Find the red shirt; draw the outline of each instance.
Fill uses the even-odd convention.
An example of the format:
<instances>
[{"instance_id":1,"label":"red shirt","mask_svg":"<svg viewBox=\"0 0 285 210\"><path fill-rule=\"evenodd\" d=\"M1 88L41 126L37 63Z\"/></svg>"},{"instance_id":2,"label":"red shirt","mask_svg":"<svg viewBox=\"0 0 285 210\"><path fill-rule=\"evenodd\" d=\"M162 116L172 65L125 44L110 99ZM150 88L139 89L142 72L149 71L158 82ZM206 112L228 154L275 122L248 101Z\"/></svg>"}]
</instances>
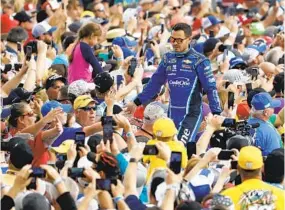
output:
<instances>
[{"instance_id":1,"label":"red shirt","mask_svg":"<svg viewBox=\"0 0 285 210\"><path fill-rule=\"evenodd\" d=\"M45 146L42 140L42 133L44 132L41 132L35 137L34 141L29 141L28 143L33 151L34 157L32 164L33 167L38 167L43 164L47 164L48 161L50 157L49 158L48 148L46 147Z\"/></svg>"},{"instance_id":2,"label":"red shirt","mask_svg":"<svg viewBox=\"0 0 285 210\"><path fill-rule=\"evenodd\" d=\"M34 158L32 164L33 167L37 167L41 165L42 164L47 164L48 161L50 157L48 150L47 146L46 148L42 140L42 136L43 132L41 130L36 136L34 140L29 140L28 143L32 150ZM10 128L10 132L11 136L14 136L20 131L15 128L11 129Z\"/></svg>"}]
</instances>

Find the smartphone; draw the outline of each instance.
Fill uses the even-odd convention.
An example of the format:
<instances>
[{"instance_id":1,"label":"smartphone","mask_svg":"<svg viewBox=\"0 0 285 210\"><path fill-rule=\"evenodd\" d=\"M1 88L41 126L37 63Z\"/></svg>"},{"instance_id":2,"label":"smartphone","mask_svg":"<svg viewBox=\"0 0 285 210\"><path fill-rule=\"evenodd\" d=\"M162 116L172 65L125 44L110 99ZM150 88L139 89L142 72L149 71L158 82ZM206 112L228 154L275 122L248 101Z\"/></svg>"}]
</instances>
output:
<instances>
[{"instance_id":1,"label":"smartphone","mask_svg":"<svg viewBox=\"0 0 285 210\"><path fill-rule=\"evenodd\" d=\"M85 133L83 132L76 132L75 134L75 138L76 148L78 151L79 147L84 147L85 143Z\"/></svg>"},{"instance_id":2,"label":"smartphone","mask_svg":"<svg viewBox=\"0 0 285 210\"><path fill-rule=\"evenodd\" d=\"M225 84L225 89L227 89L230 84L233 84L231 82L227 81Z\"/></svg>"},{"instance_id":3,"label":"smartphone","mask_svg":"<svg viewBox=\"0 0 285 210\"><path fill-rule=\"evenodd\" d=\"M236 120L232 118L225 118L222 124L222 127L235 127L236 125Z\"/></svg>"},{"instance_id":4,"label":"smartphone","mask_svg":"<svg viewBox=\"0 0 285 210\"><path fill-rule=\"evenodd\" d=\"M231 169L237 169L238 162L236 161L231 161Z\"/></svg>"},{"instance_id":5,"label":"smartphone","mask_svg":"<svg viewBox=\"0 0 285 210\"><path fill-rule=\"evenodd\" d=\"M219 153L218 158L220 160L230 160L232 155L234 155L234 151L230 150L223 150Z\"/></svg>"},{"instance_id":6,"label":"smartphone","mask_svg":"<svg viewBox=\"0 0 285 210\"><path fill-rule=\"evenodd\" d=\"M157 155L158 154L158 150L156 146L154 145L146 145L143 152L143 155Z\"/></svg>"},{"instance_id":7,"label":"smartphone","mask_svg":"<svg viewBox=\"0 0 285 210\"><path fill-rule=\"evenodd\" d=\"M228 54L228 49L225 49L223 52L223 62L224 62Z\"/></svg>"},{"instance_id":8,"label":"smartphone","mask_svg":"<svg viewBox=\"0 0 285 210\"><path fill-rule=\"evenodd\" d=\"M4 151L9 151L10 150L9 147L9 142L7 142L1 141L1 150Z\"/></svg>"},{"instance_id":9,"label":"smartphone","mask_svg":"<svg viewBox=\"0 0 285 210\"><path fill-rule=\"evenodd\" d=\"M164 32L164 24L161 24L161 34L165 33Z\"/></svg>"},{"instance_id":10,"label":"smartphone","mask_svg":"<svg viewBox=\"0 0 285 210\"><path fill-rule=\"evenodd\" d=\"M235 106L234 105L234 93L232 92L228 92L228 108Z\"/></svg>"},{"instance_id":11,"label":"smartphone","mask_svg":"<svg viewBox=\"0 0 285 210\"><path fill-rule=\"evenodd\" d=\"M22 64L20 63L15 63L14 65L14 69L15 71L19 71L22 67Z\"/></svg>"},{"instance_id":12,"label":"smartphone","mask_svg":"<svg viewBox=\"0 0 285 210\"><path fill-rule=\"evenodd\" d=\"M96 179L96 189L99 190L103 190L110 191L111 189L111 184L117 185L117 180L115 179Z\"/></svg>"},{"instance_id":13,"label":"smartphone","mask_svg":"<svg viewBox=\"0 0 285 210\"><path fill-rule=\"evenodd\" d=\"M46 171L44 169L40 168L32 168L32 174L31 172L30 177L42 178L46 177Z\"/></svg>"},{"instance_id":14,"label":"smartphone","mask_svg":"<svg viewBox=\"0 0 285 210\"><path fill-rule=\"evenodd\" d=\"M65 154L59 154L58 156L57 154L57 159L62 161L66 161L67 159L67 155Z\"/></svg>"},{"instance_id":15,"label":"smartphone","mask_svg":"<svg viewBox=\"0 0 285 210\"><path fill-rule=\"evenodd\" d=\"M22 51L21 43L19 42L17 42L17 51L20 52Z\"/></svg>"},{"instance_id":16,"label":"smartphone","mask_svg":"<svg viewBox=\"0 0 285 210\"><path fill-rule=\"evenodd\" d=\"M68 168L68 177L75 178L83 178L86 176L82 173L84 172L84 168Z\"/></svg>"},{"instance_id":17,"label":"smartphone","mask_svg":"<svg viewBox=\"0 0 285 210\"><path fill-rule=\"evenodd\" d=\"M248 93L252 91L252 83L247 83L246 86L247 93L250 94Z\"/></svg>"},{"instance_id":18,"label":"smartphone","mask_svg":"<svg viewBox=\"0 0 285 210\"><path fill-rule=\"evenodd\" d=\"M32 53L32 47L31 46L27 46L26 51L26 61L30 61Z\"/></svg>"},{"instance_id":19,"label":"smartphone","mask_svg":"<svg viewBox=\"0 0 285 210\"><path fill-rule=\"evenodd\" d=\"M173 152L171 153L170 164L170 168L175 174L179 174L181 171L182 157L182 153L180 152Z\"/></svg>"},{"instance_id":20,"label":"smartphone","mask_svg":"<svg viewBox=\"0 0 285 210\"><path fill-rule=\"evenodd\" d=\"M209 37L213 37L211 38L215 37L214 32L213 30L210 30L209 35ZM221 46L225 46L223 44L219 46L219 51L220 51L223 52L223 50L221 51L220 48Z\"/></svg>"},{"instance_id":21,"label":"smartphone","mask_svg":"<svg viewBox=\"0 0 285 210\"><path fill-rule=\"evenodd\" d=\"M36 190L37 187L36 182L36 177L32 177L30 184L25 188L28 190L32 190L30 189Z\"/></svg>"},{"instance_id":22,"label":"smartphone","mask_svg":"<svg viewBox=\"0 0 285 210\"><path fill-rule=\"evenodd\" d=\"M119 88L123 83L124 79L122 75L117 75L116 78L117 89L119 89Z\"/></svg>"},{"instance_id":23,"label":"smartphone","mask_svg":"<svg viewBox=\"0 0 285 210\"><path fill-rule=\"evenodd\" d=\"M112 143L113 137L113 120L112 116L107 116L103 117L103 139L104 143L108 142L106 141L109 140L111 144Z\"/></svg>"},{"instance_id":24,"label":"smartphone","mask_svg":"<svg viewBox=\"0 0 285 210\"><path fill-rule=\"evenodd\" d=\"M134 73L137 66L137 59L136 58L132 58L130 61L130 65L128 69L128 73L132 78L134 75Z\"/></svg>"}]
</instances>

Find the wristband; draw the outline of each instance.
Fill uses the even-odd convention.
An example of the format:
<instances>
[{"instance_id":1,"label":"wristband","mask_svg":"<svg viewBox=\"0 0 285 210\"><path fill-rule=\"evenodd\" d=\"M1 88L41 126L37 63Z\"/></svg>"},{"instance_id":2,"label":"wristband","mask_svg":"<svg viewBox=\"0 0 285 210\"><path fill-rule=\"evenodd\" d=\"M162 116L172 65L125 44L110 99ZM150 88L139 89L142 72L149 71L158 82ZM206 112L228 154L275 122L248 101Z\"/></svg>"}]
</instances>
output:
<instances>
[{"instance_id":1,"label":"wristband","mask_svg":"<svg viewBox=\"0 0 285 210\"><path fill-rule=\"evenodd\" d=\"M122 61L124 59L122 57L118 57L117 60L118 61Z\"/></svg>"},{"instance_id":2,"label":"wristband","mask_svg":"<svg viewBox=\"0 0 285 210\"><path fill-rule=\"evenodd\" d=\"M123 199L123 196L118 196L114 198L114 202L117 204L119 201Z\"/></svg>"},{"instance_id":3,"label":"wristband","mask_svg":"<svg viewBox=\"0 0 285 210\"><path fill-rule=\"evenodd\" d=\"M138 98L137 98L133 101L136 106L140 106L142 104Z\"/></svg>"},{"instance_id":4,"label":"wristband","mask_svg":"<svg viewBox=\"0 0 285 210\"><path fill-rule=\"evenodd\" d=\"M179 188L177 184L171 184L166 186L166 192L168 190L172 190L176 193L177 192Z\"/></svg>"},{"instance_id":5,"label":"wristband","mask_svg":"<svg viewBox=\"0 0 285 210\"><path fill-rule=\"evenodd\" d=\"M64 166L68 166L72 167L73 165L73 161L69 160L65 161L65 162Z\"/></svg>"},{"instance_id":6,"label":"wristband","mask_svg":"<svg viewBox=\"0 0 285 210\"><path fill-rule=\"evenodd\" d=\"M63 182L62 178L60 177L58 177L53 183L54 186L56 186L60 183Z\"/></svg>"}]
</instances>

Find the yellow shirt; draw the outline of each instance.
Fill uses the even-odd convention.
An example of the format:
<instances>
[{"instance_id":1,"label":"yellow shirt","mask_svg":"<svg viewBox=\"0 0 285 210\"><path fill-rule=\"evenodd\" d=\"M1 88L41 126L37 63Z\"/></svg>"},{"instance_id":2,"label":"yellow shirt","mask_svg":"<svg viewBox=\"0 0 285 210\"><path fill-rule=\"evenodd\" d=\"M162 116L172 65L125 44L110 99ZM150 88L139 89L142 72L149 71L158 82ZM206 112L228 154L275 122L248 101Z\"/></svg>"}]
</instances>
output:
<instances>
[{"instance_id":1,"label":"yellow shirt","mask_svg":"<svg viewBox=\"0 0 285 210\"><path fill-rule=\"evenodd\" d=\"M239 210L248 209L250 208L242 208L242 204L244 200L249 199L252 201L249 203L253 203L258 200L256 196L258 192L260 196L263 190L263 192L267 191L272 192L272 193L274 200L275 208L273 209L279 210L283 210L284 208L284 190L280 189L266 183L261 180L257 179L249 179L234 187L226 190L221 193L223 195L229 196L232 200L235 206L235 210ZM262 209L271 209L270 207L266 208L266 207ZM257 209L259 208L255 208L253 209Z\"/></svg>"},{"instance_id":2,"label":"yellow shirt","mask_svg":"<svg viewBox=\"0 0 285 210\"><path fill-rule=\"evenodd\" d=\"M167 163L163 160L153 155L144 155L143 158L143 162L145 163L149 163L149 166L147 175L147 179L148 181L150 177L156 168L165 168L167 167ZM187 151L185 147L180 143L176 141L167 141L169 142L165 142L169 147L172 152L181 152L182 154L182 156L181 167L184 168L187 166L187 159L188 161L187 155ZM148 145L154 145L159 141L157 140L149 140L147 144Z\"/></svg>"}]
</instances>

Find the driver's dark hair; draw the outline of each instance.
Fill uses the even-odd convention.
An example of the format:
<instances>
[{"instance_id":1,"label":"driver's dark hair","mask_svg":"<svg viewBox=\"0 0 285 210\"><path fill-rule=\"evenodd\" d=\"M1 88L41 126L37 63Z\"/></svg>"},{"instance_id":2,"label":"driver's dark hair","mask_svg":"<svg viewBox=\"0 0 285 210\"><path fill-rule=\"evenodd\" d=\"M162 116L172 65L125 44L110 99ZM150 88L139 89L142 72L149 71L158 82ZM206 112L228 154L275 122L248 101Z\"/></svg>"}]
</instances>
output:
<instances>
[{"instance_id":1,"label":"driver's dark hair","mask_svg":"<svg viewBox=\"0 0 285 210\"><path fill-rule=\"evenodd\" d=\"M177 31L181 30L185 32L184 33L186 37L190 37L192 35L192 31L191 26L185 23L179 23L175 25L174 25L172 29L173 31Z\"/></svg>"}]
</instances>

